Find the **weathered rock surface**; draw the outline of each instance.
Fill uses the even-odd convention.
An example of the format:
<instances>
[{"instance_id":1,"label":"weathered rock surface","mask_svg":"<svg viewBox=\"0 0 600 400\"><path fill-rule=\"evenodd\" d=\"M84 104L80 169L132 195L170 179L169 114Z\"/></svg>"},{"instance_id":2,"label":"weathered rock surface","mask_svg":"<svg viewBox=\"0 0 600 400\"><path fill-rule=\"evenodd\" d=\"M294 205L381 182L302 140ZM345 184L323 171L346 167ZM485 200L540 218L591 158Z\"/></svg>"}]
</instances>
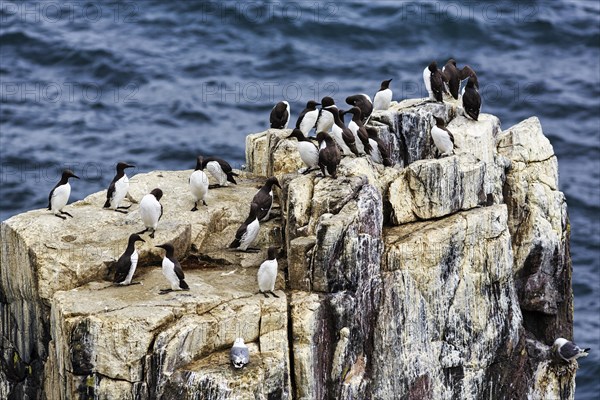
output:
<instances>
[{"instance_id":1,"label":"weathered rock surface","mask_svg":"<svg viewBox=\"0 0 600 400\"><path fill-rule=\"evenodd\" d=\"M101 210L103 191L68 207L76 218L63 222L44 211L33 211L2 222L2 268L0 273L3 341L0 394L13 398L226 399L232 398L363 399L477 399L574 398L574 368L558 362L548 347L557 336L572 337L572 299L566 203L558 188L556 158L535 117L502 132L497 118L483 113L477 122L461 117L455 103L435 104L412 98L373 114L370 122L389 146L395 167L382 167L366 157L344 157L336 180L321 177L319 171L300 176L296 171L303 166L294 141L286 139L291 130L269 130L246 137L247 171L236 186L209 191L207 206L194 213L186 182L191 171L160 172L138 175L131 180L131 194L138 199L156 186L164 190L164 214L155 238L140 246L140 264L136 278L144 284L124 288L111 286L106 280L110 265L123 251L128 234L142 229L136 204L128 216ZM266 253L235 253L226 249L249 208L250 201L266 177L276 175L284 189L277 190L276 218L262 225L257 247L281 246L284 250L279 260L278 299L256 295L256 272ZM159 268L162 252L153 245L173 240L180 260L189 255L184 268L191 291L157 295L165 283ZM455 155L438 159L430 133L434 114L445 119L457 142ZM251 363L241 371L229 367L229 347L239 335L250 345Z\"/></svg>"}]
</instances>

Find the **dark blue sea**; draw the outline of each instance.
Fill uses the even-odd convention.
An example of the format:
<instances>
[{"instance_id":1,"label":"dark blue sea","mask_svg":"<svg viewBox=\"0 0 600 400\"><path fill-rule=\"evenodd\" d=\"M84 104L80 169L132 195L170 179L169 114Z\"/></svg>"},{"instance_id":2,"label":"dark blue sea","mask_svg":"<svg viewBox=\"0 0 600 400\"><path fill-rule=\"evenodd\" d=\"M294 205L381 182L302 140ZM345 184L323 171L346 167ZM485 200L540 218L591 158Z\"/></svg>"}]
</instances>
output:
<instances>
[{"instance_id":1,"label":"dark blue sea","mask_svg":"<svg viewBox=\"0 0 600 400\"><path fill-rule=\"evenodd\" d=\"M332 2L302 1L235 1L217 2L179 1L0 2L0 95L1 219L47 205L47 195L63 168L71 168L84 179L73 182L72 201L108 187L117 160L135 163L137 173L158 169L193 169L196 154L219 154L240 168L244 161L244 137L267 128L269 111L276 102L286 98L291 104L293 122L307 100L330 95L342 103L347 95L364 92L373 95L383 79L393 78L394 100L427 95L422 82L422 69L434 58L441 65L450 57L477 70L483 98L483 112L496 114L505 129L532 115L538 116L559 158L561 190L566 193L571 221L576 342L593 349L588 359L581 359L577 379L577 399L596 399L600 390L600 61L600 3L596 1L481 1L463 2L340 1Z\"/></svg>"}]
</instances>

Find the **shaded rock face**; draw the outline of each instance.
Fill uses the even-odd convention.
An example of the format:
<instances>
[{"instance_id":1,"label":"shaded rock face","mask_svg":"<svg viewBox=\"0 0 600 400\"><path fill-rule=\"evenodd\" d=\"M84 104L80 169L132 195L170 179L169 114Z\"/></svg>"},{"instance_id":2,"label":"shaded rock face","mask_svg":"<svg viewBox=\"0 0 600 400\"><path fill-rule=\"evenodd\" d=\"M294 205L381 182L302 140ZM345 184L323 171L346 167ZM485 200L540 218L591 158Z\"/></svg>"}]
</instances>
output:
<instances>
[{"instance_id":1,"label":"shaded rock face","mask_svg":"<svg viewBox=\"0 0 600 400\"><path fill-rule=\"evenodd\" d=\"M374 112L370 121L389 148L394 168L375 164L367 157L344 157L338 169L338 179L324 178L317 172L299 176L302 163L289 130L272 129L246 137L247 173L240 173L239 185L208 191L207 206L190 213L193 202L186 185L191 171L158 171L131 178L131 195L138 200L156 186L163 190L164 214L154 240L139 244L140 264L135 278L144 284L124 288L110 286L111 265L123 251L129 234L142 229L136 204L127 216L102 210L104 191L69 206L75 218L63 222L44 211L33 211L2 222L2 268L0 272L3 341L0 398L212 399L385 399L574 398L574 369L557 361L549 347L556 336L572 337L572 299L566 203L558 189L556 158L535 117L502 132L497 118L483 113L477 123L460 115L454 102L438 104L415 99L393 104L388 110ZM253 196L268 176L277 176L283 189L276 189L275 218L262 224L257 242L260 253L240 253L226 249L246 216ZM159 268L163 252L154 245L171 241L183 266L190 291L157 295L167 285ZM257 295L256 273L269 245L282 247L276 289L279 299ZM443 118L455 137L455 155L439 159L430 134L434 115ZM236 337L243 337L250 349L250 364L238 371L229 366L229 349Z\"/></svg>"}]
</instances>

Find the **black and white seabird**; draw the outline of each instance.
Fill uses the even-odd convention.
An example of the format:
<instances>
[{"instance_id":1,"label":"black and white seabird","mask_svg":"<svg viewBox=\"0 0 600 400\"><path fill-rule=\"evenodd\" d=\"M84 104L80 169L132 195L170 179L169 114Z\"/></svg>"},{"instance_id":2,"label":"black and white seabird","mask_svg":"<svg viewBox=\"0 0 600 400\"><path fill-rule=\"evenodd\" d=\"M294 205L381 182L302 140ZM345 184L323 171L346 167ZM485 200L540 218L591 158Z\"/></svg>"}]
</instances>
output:
<instances>
[{"instance_id":1,"label":"black and white seabird","mask_svg":"<svg viewBox=\"0 0 600 400\"><path fill-rule=\"evenodd\" d=\"M453 154L455 145L454 142L454 136L445 126L444 120L438 117L434 117L436 124L432 127L431 131L431 135L435 145L440 153L441 157L447 156Z\"/></svg>"},{"instance_id":2,"label":"black and white seabird","mask_svg":"<svg viewBox=\"0 0 600 400\"><path fill-rule=\"evenodd\" d=\"M107 198L103 208L109 208L122 213L128 213L124 210L130 209L131 205L125 207L120 205L127 194L129 189L129 179L125 173L125 169L134 167L136 166L123 162L119 162L116 167L116 174L109 186L107 193Z\"/></svg>"},{"instance_id":3,"label":"black and white seabird","mask_svg":"<svg viewBox=\"0 0 600 400\"><path fill-rule=\"evenodd\" d=\"M579 358L588 356L590 348L581 348L571 341L563 338L557 338L554 343L553 346L558 356L563 360L567 362L571 362Z\"/></svg>"},{"instance_id":4,"label":"black and white seabird","mask_svg":"<svg viewBox=\"0 0 600 400\"><path fill-rule=\"evenodd\" d=\"M273 186L281 187L276 177L270 177L259 191L255 195L253 198L252 203L256 203L259 207L257 217L259 221L263 222L268 221L272 207L273 203Z\"/></svg>"},{"instance_id":5,"label":"black and white seabird","mask_svg":"<svg viewBox=\"0 0 600 400\"><path fill-rule=\"evenodd\" d=\"M151 230L150 238L153 238L158 225L158 223L163 214L163 207L160 201L163 195L162 189L155 188L150 193L145 195L140 202L139 210L141 218L145 226L145 229L137 233L139 235Z\"/></svg>"},{"instance_id":6,"label":"black and white seabird","mask_svg":"<svg viewBox=\"0 0 600 400\"><path fill-rule=\"evenodd\" d=\"M429 66L424 69L423 74L424 83L427 90L431 99L439 102L443 102L443 94L446 90L444 84L445 77L438 68L436 62L432 61Z\"/></svg>"},{"instance_id":7,"label":"black and white seabird","mask_svg":"<svg viewBox=\"0 0 600 400\"><path fill-rule=\"evenodd\" d=\"M359 107L353 107L343 113L345 114L350 113L352 114L352 118L348 125L348 129L354 134L355 138L356 146L360 154L369 154L372 150L369 140L368 134L366 130L362 121L362 115Z\"/></svg>"},{"instance_id":8,"label":"black and white seabird","mask_svg":"<svg viewBox=\"0 0 600 400\"><path fill-rule=\"evenodd\" d=\"M321 101L321 108L319 112L318 119L316 123L316 131L317 133L321 131L329 132L334 124L334 113L338 111L333 98L326 96Z\"/></svg>"},{"instance_id":9,"label":"black and white seabird","mask_svg":"<svg viewBox=\"0 0 600 400\"><path fill-rule=\"evenodd\" d=\"M129 238L127 247L125 251L116 262L115 267L114 284L125 286L140 283L138 282L131 282L136 269L138 261L138 254L134 244L138 241L145 242L138 234L132 234Z\"/></svg>"},{"instance_id":10,"label":"black and white seabird","mask_svg":"<svg viewBox=\"0 0 600 400\"><path fill-rule=\"evenodd\" d=\"M373 108L373 103L370 97L366 94L359 94L355 95L349 96L344 100L348 104L360 108L363 121L367 121L371 115Z\"/></svg>"},{"instance_id":11,"label":"black and white seabird","mask_svg":"<svg viewBox=\"0 0 600 400\"><path fill-rule=\"evenodd\" d=\"M306 174L315 169L318 168L318 162L319 154L318 147L309 139L305 137L301 129L296 128L292 132L288 137L288 139L293 137L297 139L298 141L296 146L302 160L306 166L306 169L302 172Z\"/></svg>"},{"instance_id":12,"label":"black and white seabird","mask_svg":"<svg viewBox=\"0 0 600 400\"><path fill-rule=\"evenodd\" d=\"M66 217L62 214L73 217L70 213L61 210L66 206L71 192L71 187L68 180L71 178L81 179L72 172L74 171L67 169L62 172L61 178L59 181L54 187L49 194L48 201L48 210L52 211L54 215L64 220Z\"/></svg>"},{"instance_id":13,"label":"black and white seabird","mask_svg":"<svg viewBox=\"0 0 600 400\"><path fill-rule=\"evenodd\" d=\"M386 110L389 108L392 98L393 92L389 89L389 85L392 79L382 81L379 91L375 94L373 104L373 110Z\"/></svg>"},{"instance_id":14,"label":"black and white seabird","mask_svg":"<svg viewBox=\"0 0 600 400\"><path fill-rule=\"evenodd\" d=\"M195 171L190 175L189 182L190 190L195 200L194 206L191 210L192 212L197 210L198 202L202 201L203 205L207 206L205 199L207 193L209 189L209 181L207 176L203 170L203 157L198 155Z\"/></svg>"},{"instance_id":15,"label":"black and white seabird","mask_svg":"<svg viewBox=\"0 0 600 400\"><path fill-rule=\"evenodd\" d=\"M447 61L446 65L442 68L442 72L448 85L448 88L450 93L454 99L458 99L460 84L460 71L457 69L455 60L451 58Z\"/></svg>"},{"instance_id":16,"label":"black and white seabird","mask_svg":"<svg viewBox=\"0 0 600 400\"><path fill-rule=\"evenodd\" d=\"M274 291L277 275L278 264L277 260L278 248L271 245L268 250L267 258L260 266L257 274L257 278L259 290L266 298L270 297L266 294L269 293L278 298Z\"/></svg>"},{"instance_id":17,"label":"black and white seabird","mask_svg":"<svg viewBox=\"0 0 600 400\"><path fill-rule=\"evenodd\" d=\"M369 141L373 150L370 154L373 161L388 167L392 166L393 164L391 161L388 148L378 135L375 127L370 126L366 128L369 137Z\"/></svg>"},{"instance_id":18,"label":"black and white seabird","mask_svg":"<svg viewBox=\"0 0 600 400\"><path fill-rule=\"evenodd\" d=\"M307 101L306 107L300 114L297 120L296 125L296 129L300 129L304 135L308 136L308 135L312 128L316 126L316 123L319 115L319 111L315 106L322 104L313 100Z\"/></svg>"},{"instance_id":19,"label":"black and white seabird","mask_svg":"<svg viewBox=\"0 0 600 400\"><path fill-rule=\"evenodd\" d=\"M281 101L274 106L271 112L270 117L270 127L276 129L287 129L288 124L290 119L290 104L286 101Z\"/></svg>"},{"instance_id":20,"label":"black and white seabird","mask_svg":"<svg viewBox=\"0 0 600 400\"><path fill-rule=\"evenodd\" d=\"M249 351L247 346L244 342L244 338L236 338L232 347L230 351L230 360L234 368L239 369L243 368L247 364L249 363Z\"/></svg>"},{"instance_id":21,"label":"black and white seabird","mask_svg":"<svg viewBox=\"0 0 600 400\"><path fill-rule=\"evenodd\" d=\"M228 186L228 181L234 184L238 184L233 177L239 176L233 172L232 168L228 162L220 158L216 157L207 157L203 158L202 167L203 171L205 167L211 175L217 180L217 187L224 186Z\"/></svg>"},{"instance_id":22,"label":"black and white seabird","mask_svg":"<svg viewBox=\"0 0 600 400\"><path fill-rule=\"evenodd\" d=\"M333 112L334 118L334 124L332 127L332 135L331 135L342 150L343 155L349 155L353 154L357 156L360 154L356 146L356 140L353 133L346 126L343 120L343 111L336 109L337 113Z\"/></svg>"},{"instance_id":23,"label":"black and white seabird","mask_svg":"<svg viewBox=\"0 0 600 400\"><path fill-rule=\"evenodd\" d=\"M165 249L166 254L162 262L162 270L163 274L172 287L160 290L160 294L164 294L173 291L189 290L189 286L184 279L184 274L180 264L174 255L174 247L170 242L160 245L154 247Z\"/></svg>"},{"instance_id":24,"label":"black and white seabird","mask_svg":"<svg viewBox=\"0 0 600 400\"><path fill-rule=\"evenodd\" d=\"M337 167L341 160L341 154L337 145L333 138L326 132L320 132L316 135L319 142L319 166L324 177L327 176L326 171L332 178L337 179Z\"/></svg>"},{"instance_id":25,"label":"black and white seabird","mask_svg":"<svg viewBox=\"0 0 600 400\"><path fill-rule=\"evenodd\" d=\"M462 98L463 107L467 115L477 122L481 107L481 98L478 90L475 85L476 79L472 75L468 79L467 84L463 91Z\"/></svg>"},{"instance_id":26,"label":"black and white seabird","mask_svg":"<svg viewBox=\"0 0 600 400\"><path fill-rule=\"evenodd\" d=\"M259 207L257 203L251 203L250 212L247 218L238 229L236 233L235 238L229 246L230 248L245 251L251 250L254 251L258 250L249 248L253 244L257 237L260 229L260 225L258 217Z\"/></svg>"}]
</instances>

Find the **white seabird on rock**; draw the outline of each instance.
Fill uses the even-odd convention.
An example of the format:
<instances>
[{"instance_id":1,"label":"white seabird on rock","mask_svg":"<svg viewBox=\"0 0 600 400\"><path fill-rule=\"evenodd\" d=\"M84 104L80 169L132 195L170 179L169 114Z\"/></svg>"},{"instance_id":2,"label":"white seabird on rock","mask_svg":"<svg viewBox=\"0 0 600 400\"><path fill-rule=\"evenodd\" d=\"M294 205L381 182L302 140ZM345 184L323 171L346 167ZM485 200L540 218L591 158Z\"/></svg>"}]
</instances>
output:
<instances>
[{"instance_id":1,"label":"white seabird on rock","mask_svg":"<svg viewBox=\"0 0 600 400\"><path fill-rule=\"evenodd\" d=\"M589 348L582 349L573 342L563 338L557 338L554 343L553 347L560 358L567 362L571 362L579 358L588 356Z\"/></svg>"}]
</instances>

